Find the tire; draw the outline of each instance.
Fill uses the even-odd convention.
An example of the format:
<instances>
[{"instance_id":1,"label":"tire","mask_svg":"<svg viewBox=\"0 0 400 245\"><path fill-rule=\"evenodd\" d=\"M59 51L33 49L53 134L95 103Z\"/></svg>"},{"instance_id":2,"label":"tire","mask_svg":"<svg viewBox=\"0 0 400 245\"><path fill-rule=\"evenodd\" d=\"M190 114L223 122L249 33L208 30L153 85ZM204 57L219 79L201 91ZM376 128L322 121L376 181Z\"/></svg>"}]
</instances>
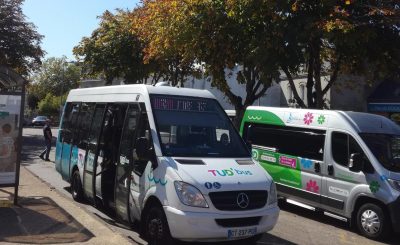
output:
<instances>
[{"instance_id":1,"label":"tire","mask_svg":"<svg viewBox=\"0 0 400 245\"><path fill-rule=\"evenodd\" d=\"M75 201L81 202L84 200L82 184L80 178L79 170L75 170L73 173L73 175L71 181L71 192L72 196Z\"/></svg>"},{"instance_id":2,"label":"tire","mask_svg":"<svg viewBox=\"0 0 400 245\"><path fill-rule=\"evenodd\" d=\"M167 220L163 210L159 207L151 207L146 216L144 227L144 231L145 237L149 245L170 245L175 244L170 234L170 230L169 229Z\"/></svg>"},{"instance_id":3,"label":"tire","mask_svg":"<svg viewBox=\"0 0 400 245\"><path fill-rule=\"evenodd\" d=\"M357 212L356 223L358 231L364 236L368 238L376 240L377 239L381 239L385 238L389 235L390 231L390 220L388 216L383 209L379 206L372 203L368 203L361 206Z\"/></svg>"}]
</instances>

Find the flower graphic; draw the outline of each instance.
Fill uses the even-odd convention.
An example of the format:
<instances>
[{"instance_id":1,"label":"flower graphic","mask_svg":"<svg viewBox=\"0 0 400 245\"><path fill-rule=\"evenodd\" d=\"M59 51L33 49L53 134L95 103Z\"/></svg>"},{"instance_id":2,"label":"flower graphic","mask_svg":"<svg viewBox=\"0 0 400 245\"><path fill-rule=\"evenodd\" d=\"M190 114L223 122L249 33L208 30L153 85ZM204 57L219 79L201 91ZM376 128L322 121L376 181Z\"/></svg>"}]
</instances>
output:
<instances>
[{"instance_id":1,"label":"flower graphic","mask_svg":"<svg viewBox=\"0 0 400 245\"><path fill-rule=\"evenodd\" d=\"M318 118L318 124L323 124L325 121L325 116L324 115L320 115Z\"/></svg>"},{"instance_id":2,"label":"flower graphic","mask_svg":"<svg viewBox=\"0 0 400 245\"><path fill-rule=\"evenodd\" d=\"M313 121L314 117L312 113L308 112L305 114L305 115L303 120L305 124L310 125Z\"/></svg>"},{"instance_id":3,"label":"flower graphic","mask_svg":"<svg viewBox=\"0 0 400 245\"><path fill-rule=\"evenodd\" d=\"M306 190L308 191L316 193L319 193L319 187L316 181L312 180L311 180L307 183Z\"/></svg>"},{"instance_id":4,"label":"flower graphic","mask_svg":"<svg viewBox=\"0 0 400 245\"><path fill-rule=\"evenodd\" d=\"M371 182L369 187L372 193L375 193L379 191L380 187L379 183L377 181L373 181Z\"/></svg>"},{"instance_id":5,"label":"flower graphic","mask_svg":"<svg viewBox=\"0 0 400 245\"><path fill-rule=\"evenodd\" d=\"M306 169L310 169L312 166L312 161L308 159L302 158L300 158L300 162L303 168Z\"/></svg>"}]
</instances>

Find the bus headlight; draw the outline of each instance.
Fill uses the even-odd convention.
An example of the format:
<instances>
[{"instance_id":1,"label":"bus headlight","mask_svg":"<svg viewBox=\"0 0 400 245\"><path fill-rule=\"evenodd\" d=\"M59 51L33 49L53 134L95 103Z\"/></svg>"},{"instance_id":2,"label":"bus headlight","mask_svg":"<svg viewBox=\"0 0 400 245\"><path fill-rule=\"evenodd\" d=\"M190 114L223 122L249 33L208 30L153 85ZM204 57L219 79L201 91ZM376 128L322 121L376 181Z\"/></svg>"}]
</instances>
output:
<instances>
[{"instance_id":1,"label":"bus headlight","mask_svg":"<svg viewBox=\"0 0 400 245\"><path fill-rule=\"evenodd\" d=\"M176 191L181 202L186 205L191 206L198 207L207 208L209 207L204 197L200 191L195 187L187 183L179 181L175 181L174 183Z\"/></svg>"},{"instance_id":2,"label":"bus headlight","mask_svg":"<svg viewBox=\"0 0 400 245\"><path fill-rule=\"evenodd\" d=\"M387 179L391 187L396 190L400 192L400 181L391 179Z\"/></svg>"},{"instance_id":3,"label":"bus headlight","mask_svg":"<svg viewBox=\"0 0 400 245\"><path fill-rule=\"evenodd\" d=\"M268 205L271 205L276 203L277 201L277 193L276 186L274 182L275 181L271 181L269 194L268 197Z\"/></svg>"}]
</instances>

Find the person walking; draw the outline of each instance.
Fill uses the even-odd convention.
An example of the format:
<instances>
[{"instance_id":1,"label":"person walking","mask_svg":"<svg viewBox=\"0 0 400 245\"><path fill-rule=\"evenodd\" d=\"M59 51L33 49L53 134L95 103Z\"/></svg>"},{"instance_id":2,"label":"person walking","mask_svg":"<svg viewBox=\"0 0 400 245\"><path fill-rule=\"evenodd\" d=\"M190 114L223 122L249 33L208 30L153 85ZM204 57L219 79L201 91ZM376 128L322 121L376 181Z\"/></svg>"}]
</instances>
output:
<instances>
[{"instance_id":1,"label":"person walking","mask_svg":"<svg viewBox=\"0 0 400 245\"><path fill-rule=\"evenodd\" d=\"M49 155L51 148L52 138L52 134L50 124L50 119L47 119L43 128L43 132L45 141L45 147L46 147L42 153L38 156L43 160L48 161L50 161L49 156ZM45 159L44 157L45 155Z\"/></svg>"}]
</instances>

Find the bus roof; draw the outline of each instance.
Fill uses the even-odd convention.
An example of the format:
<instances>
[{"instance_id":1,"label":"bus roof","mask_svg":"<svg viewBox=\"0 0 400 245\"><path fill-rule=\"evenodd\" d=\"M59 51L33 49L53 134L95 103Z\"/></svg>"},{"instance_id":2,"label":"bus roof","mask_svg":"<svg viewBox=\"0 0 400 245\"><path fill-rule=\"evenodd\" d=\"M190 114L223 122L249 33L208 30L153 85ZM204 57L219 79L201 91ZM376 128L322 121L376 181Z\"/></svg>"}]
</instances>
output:
<instances>
[{"instance_id":1,"label":"bus roof","mask_svg":"<svg viewBox=\"0 0 400 245\"><path fill-rule=\"evenodd\" d=\"M247 108L247 109L242 122L249 122L288 126L294 126L308 128L333 128L347 130L351 128L359 133L363 132L374 133L383 133L400 134L400 127L388 118L378 115L368 113L347 111L327 110L304 109L292 108L269 107L251 106Z\"/></svg>"},{"instance_id":2,"label":"bus roof","mask_svg":"<svg viewBox=\"0 0 400 245\"><path fill-rule=\"evenodd\" d=\"M161 94L181 96L186 96L207 98L216 99L210 92L206 90L202 90L187 88L181 88L166 86L156 86L140 84L133 84L131 85L125 85L105 86L101 87L85 88L75 89L71 90L68 96L67 101L85 101L84 97L88 96L93 97L105 95L109 95L140 94L144 95L151 94ZM134 99L132 96L132 100Z\"/></svg>"}]
</instances>

